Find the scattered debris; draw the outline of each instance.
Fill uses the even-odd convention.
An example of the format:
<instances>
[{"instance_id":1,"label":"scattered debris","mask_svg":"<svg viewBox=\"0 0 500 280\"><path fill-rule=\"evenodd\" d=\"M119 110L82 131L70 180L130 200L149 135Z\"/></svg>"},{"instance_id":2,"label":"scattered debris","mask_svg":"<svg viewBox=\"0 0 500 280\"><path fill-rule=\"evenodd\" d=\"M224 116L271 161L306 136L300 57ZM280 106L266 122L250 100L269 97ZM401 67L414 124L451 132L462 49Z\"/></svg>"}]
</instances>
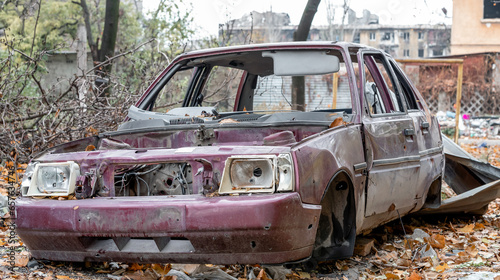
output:
<instances>
[{"instance_id":1,"label":"scattered debris","mask_svg":"<svg viewBox=\"0 0 500 280\"><path fill-rule=\"evenodd\" d=\"M375 240L374 239L370 239L359 237L356 240L356 242L354 250L354 255L365 256L366 256L371 252L374 245Z\"/></svg>"}]
</instances>

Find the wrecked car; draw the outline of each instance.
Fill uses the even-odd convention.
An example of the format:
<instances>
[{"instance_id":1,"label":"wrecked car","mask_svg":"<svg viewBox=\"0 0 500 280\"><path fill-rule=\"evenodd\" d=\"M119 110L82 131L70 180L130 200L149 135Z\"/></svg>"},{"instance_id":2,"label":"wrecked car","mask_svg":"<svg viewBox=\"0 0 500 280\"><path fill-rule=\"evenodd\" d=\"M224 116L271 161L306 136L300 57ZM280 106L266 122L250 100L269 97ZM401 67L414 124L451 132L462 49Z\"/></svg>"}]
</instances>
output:
<instances>
[{"instance_id":1,"label":"wrecked car","mask_svg":"<svg viewBox=\"0 0 500 280\"><path fill-rule=\"evenodd\" d=\"M16 201L17 232L34 258L51 260L204 263L224 264L285 263L343 258L352 255L356 235L407 214L426 208L438 208L444 168L443 144L437 121L430 113L422 97L392 57L379 50L356 44L321 42L304 42L239 46L195 51L180 55L157 78L129 111L127 119L114 131L64 144L50 149L31 162L22 183L22 197Z\"/></svg>"}]
</instances>

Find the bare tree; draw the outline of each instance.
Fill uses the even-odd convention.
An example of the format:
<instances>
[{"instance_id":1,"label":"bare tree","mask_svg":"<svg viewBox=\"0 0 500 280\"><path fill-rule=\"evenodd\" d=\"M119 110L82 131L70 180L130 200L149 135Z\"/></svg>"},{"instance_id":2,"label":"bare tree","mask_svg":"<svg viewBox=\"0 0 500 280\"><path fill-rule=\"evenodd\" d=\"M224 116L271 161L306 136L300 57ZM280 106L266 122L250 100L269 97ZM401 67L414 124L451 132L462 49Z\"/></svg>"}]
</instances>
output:
<instances>
[{"instance_id":1,"label":"bare tree","mask_svg":"<svg viewBox=\"0 0 500 280\"><path fill-rule=\"evenodd\" d=\"M308 3L307 3L296 31L294 33L294 41L306 41L310 30L311 25L318 8L320 1L321 0L308 0Z\"/></svg>"},{"instance_id":2,"label":"bare tree","mask_svg":"<svg viewBox=\"0 0 500 280\"><path fill-rule=\"evenodd\" d=\"M80 2L72 2L81 6L83 10L88 43L91 51L94 63L99 64L114 56L117 35L118 29L120 0L106 0L105 14L104 25L102 33L102 39L98 38L94 39L92 34L92 27L89 9L86 0L80 0ZM111 70L112 66L111 62L95 69L96 74L103 78L107 78Z\"/></svg>"},{"instance_id":3,"label":"bare tree","mask_svg":"<svg viewBox=\"0 0 500 280\"><path fill-rule=\"evenodd\" d=\"M334 30L335 30L334 26L335 12L335 8L332 3L331 0L327 0L326 4L327 6L327 14L328 30L327 39L330 40L335 40Z\"/></svg>"},{"instance_id":4,"label":"bare tree","mask_svg":"<svg viewBox=\"0 0 500 280\"><path fill-rule=\"evenodd\" d=\"M343 41L344 39L344 34L345 18L347 15L350 9L350 0L344 0L343 6L343 10L342 19L340 27L340 40Z\"/></svg>"}]
</instances>

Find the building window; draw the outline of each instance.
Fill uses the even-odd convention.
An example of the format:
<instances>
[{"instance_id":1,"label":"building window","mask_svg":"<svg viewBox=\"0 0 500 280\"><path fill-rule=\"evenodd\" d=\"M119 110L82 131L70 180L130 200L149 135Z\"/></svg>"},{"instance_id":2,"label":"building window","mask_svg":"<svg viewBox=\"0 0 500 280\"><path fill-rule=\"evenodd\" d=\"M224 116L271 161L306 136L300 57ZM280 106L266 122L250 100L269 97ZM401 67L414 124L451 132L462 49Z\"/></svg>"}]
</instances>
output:
<instances>
[{"instance_id":1,"label":"building window","mask_svg":"<svg viewBox=\"0 0 500 280\"><path fill-rule=\"evenodd\" d=\"M375 41L376 39L376 33L374 32L370 32L370 36L369 34L370 38L369 36L370 41Z\"/></svg>"},{"instance_id":2,"label":"building window","mask_svg":"<svg viewBox=\"0 0 500 280\"><path fill-rule=\"evenodd\" d=\"M483 19L500 19L500 1L494 0L483 0Z\"/></svg>"},{"instance_id":3,"label":"building window","mask_svg":"<svg viewBox=\"0 0 500 280\"><path fill-rule=\"evenodd\" d=\"M418 57L424 57L424 49L419 49L418 52Z\"/></svg>"},{"instance_id":4,"label":"building window","mask_svg":"<svg viewBox=\"0 0 500 280\"><path fill-rule=\"evenodd\" d=\"M419 31L418 34L418 38L419 40L423 40L424 39L424 35L422 31Z\"/></svg>"},{"instance_id":5,"label":"building window","mask_svg":"<svg viewBox=\"0 0 500 280\"><path fill-rule=\"evenodd\" d=\"M408 49L404 49L403 52L403 56L405 57L409 57L410 55L410 50Z\"/></svg>"},{"instance_id":6,"label":"building window","mask_svg":"<svg viewBox=\"0 0 500 280\"><path fill-rule=\"evenodd\" d=\"M391 40L392 37L393 39L393 33L391 32L384 32L382 39L383 40Z\"/></svg>"},{"instance_id":7,"label":"building window","mask_svg":"<svg viewBox=\"0 0 500 280\"><path fill-rule=\"evenodd\" d=\"M442 56L443 54L443 49L434 49L432 53L432 56Z\"/></svg>"},{"instance_id":8,"label":"building window","mask_svg":"<svg viewBox=\"0 0 500 280\"><path fill-rule=\"evenodd\" d=\"M409 32L403 32L403 40L407 42L409 41L410 37L410 36Z\"/></svg>"},{"instance_id":9,"label":"building window","mask_svg":"<svg viewBox=\"0 0 500 280\"><path fill-rule=\"evenodd\" d=\"M356 43L360 43L360 33L358 32L357 31L354 35L353 42Z\"/></svg>"}]
</instances>

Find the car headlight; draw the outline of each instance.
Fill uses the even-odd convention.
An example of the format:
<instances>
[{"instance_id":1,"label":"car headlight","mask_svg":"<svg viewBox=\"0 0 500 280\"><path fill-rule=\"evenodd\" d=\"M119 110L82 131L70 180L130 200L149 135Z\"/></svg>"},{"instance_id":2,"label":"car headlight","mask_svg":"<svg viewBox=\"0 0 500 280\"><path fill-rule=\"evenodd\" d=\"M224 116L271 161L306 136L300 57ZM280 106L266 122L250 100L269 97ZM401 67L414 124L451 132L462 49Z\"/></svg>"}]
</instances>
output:
<instances>
[{"instance_id":1,"label":"car headlight","mask_svg":"<svg viewBox=\"0 0 500 280\"><path fill-rule=\"evenodd\" d=\"M289 191L293 190L294 181L292 159L290 154L282 154L278 155L256 155L234 156L227 158L219 190L220 194L239 193L252 193L261 192L272 193L276 191Z\"/></svg>"},{"instance_id":2,"label":"car headlight","mask_svg":"<svg viewBox=\"0 0 500 280\"><path fill-rule=\"evenodd\" d=\"M27 169L22 183L23 195L32 196L67 196L70 194L74 193L76 179L80 174L80 168L75 162L69 161L68 162L56 163L42 163L34 164L34 170L32 171ZM26 195L24 190L27 186L28 188Z\"/></svg>"}]
</instances>

